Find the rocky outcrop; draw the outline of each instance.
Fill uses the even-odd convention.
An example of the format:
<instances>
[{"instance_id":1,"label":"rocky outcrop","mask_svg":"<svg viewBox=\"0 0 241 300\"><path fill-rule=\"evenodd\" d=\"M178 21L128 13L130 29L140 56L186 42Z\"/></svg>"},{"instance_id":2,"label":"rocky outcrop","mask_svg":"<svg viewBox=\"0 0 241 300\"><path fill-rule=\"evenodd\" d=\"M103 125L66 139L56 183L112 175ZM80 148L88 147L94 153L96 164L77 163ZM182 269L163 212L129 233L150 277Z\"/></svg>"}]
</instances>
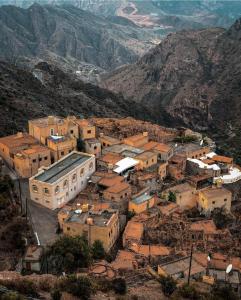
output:
<instances>
[{"instance_id":1,"label":"rocky outcrop","mask_svg":"<svg viewBox=\"0 0 241 300\"><path fill-rule=\"evenodd\" d=\"M240 131L241 125L241 95L240 91L241 73L241 47L240 43L241 29L241 20L237 20L233 26L228 30L217 28L193 31L183 31L175 34L171 34L155 48L141 58L137 63L118 69L104 78L102 85L116 92L122 93L126 99L133 99L146 106L155 113L159 113L158 118L160 122L170 125L184 125L199 130L211 132L217 140L221 142L223 148L241 160L239 148L241 141Z\"/></svg>"}]
</instances>

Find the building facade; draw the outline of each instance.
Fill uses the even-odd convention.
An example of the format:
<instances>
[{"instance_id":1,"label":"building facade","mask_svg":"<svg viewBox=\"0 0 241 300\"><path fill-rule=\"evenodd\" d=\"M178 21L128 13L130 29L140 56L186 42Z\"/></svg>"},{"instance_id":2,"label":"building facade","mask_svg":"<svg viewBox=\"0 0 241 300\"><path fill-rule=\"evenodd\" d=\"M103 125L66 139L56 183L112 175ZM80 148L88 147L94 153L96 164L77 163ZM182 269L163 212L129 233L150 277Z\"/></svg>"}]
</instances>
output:
<instances>
[{"instance_id":1,"label":"building facade","mask_svg":"<svg viewBox=\"0 0 241 300\"><path fill-rule=\"evenodd\" d=\"M29 179L30 196L32 200L50 209L54 209L62 207L69 201L76 197L79 192L83 190L86 186L90 177L95 171L95 156L84 153L76 152L71 153L49 167L42 170L37 174Z\"/></svg>"}]
</instances>

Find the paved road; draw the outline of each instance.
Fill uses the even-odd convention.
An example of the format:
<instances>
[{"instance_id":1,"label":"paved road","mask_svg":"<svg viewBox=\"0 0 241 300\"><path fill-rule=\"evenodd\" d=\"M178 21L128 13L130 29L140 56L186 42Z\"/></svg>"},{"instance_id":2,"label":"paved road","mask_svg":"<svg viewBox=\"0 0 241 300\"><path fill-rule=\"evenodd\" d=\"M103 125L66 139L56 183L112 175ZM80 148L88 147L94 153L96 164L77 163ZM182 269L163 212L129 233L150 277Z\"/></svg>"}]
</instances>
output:
<instances>
[{"instance_id":1,"label":"paved road","mask_svg":"<svg viewBox=\"0 0 241 300\"><path fill-rule=\"evenodd\" d=\"M12 179L14 183L15 187L17 193L20 194L19 189L19 183L20 183L22 203L23 212L26 212L26 201L28 208L28 216L32 226L33 232L37 233L36 243L39 239L39 241L42 246L46 246L51 243L55 241L58 237L56 233L57 225L57 212L53 211L41 206L34 202L30 200L29 188L28 179L19 179L16 173L7 166L5 164L3 167L3 174L8 174Z\"/></svg>"}]
</instances>

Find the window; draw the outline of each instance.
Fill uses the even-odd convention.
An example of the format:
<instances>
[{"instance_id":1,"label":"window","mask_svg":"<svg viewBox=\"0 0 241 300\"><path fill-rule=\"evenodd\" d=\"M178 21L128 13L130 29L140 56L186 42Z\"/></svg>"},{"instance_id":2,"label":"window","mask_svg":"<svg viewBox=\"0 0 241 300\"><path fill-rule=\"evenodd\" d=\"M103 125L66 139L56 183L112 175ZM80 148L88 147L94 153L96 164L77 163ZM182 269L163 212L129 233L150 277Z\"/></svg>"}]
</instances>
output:
<instances>
[{"instance_id":1,"label":"window","mask_svg":"<svg viewBox=\"0 0 241 300\"><path fill-rule=\"evenodd\" d=\"M104 141L103 146L106 146L106 143Z\"/></svg>"},{"instance_id":2,"label":"window","mask_svg":"<svg viewBox=\"0 0 241 300\"><path fill-rule=\"evenodd\" d=\"M66 188L68 187L68 180L65 180L63 184L63 187Z\"/></svg>"},{"instance_id":3,"label":"window","mask_svg":"<svg viewBox=\"0 0 241 300\"><path fill-rule=\"evenodd\" d=\"M93 162L91 162L89 166L89 170L92 170L93 168Z\"/></svg>"},{"instance_id":4,"label":"window","mask_svg":"<svg viewBox=\"0 0 241 300\"><path fill-rule=\"evenodd\" d=\"M47 200L44 202L49 203L51 202Z\"/></svg>"},{"instance_id":5,"label":"window","mask_svg":"<svg viewBox=\"0 0 241 300\"><path fill-rule=\"evenodd\" d=\"M212 204L215 204L217 202L213 201L212 200Z\"/></svg>"},{"instance_id":6,"label":"window","mask_svg":"<svg viewBox=\"0 0 241 300\"><path fill-rule=\"evenodd\" d=\"M42 158L40 156L39 161L42 161Z\"/></svg>"},{"instance_id":7,"label":"window","mask_svg":"<svg viewBox=\"0 0 241 300\"><path fill-rule=\"evenodd\" d=\"M58 194L60 190L60 187L58 186L56 186L55 190L55 194Z\"/></svg>"},{"instance_id":8,"label":"window","mask_svg":"<svg viewBox=\"0 0 241 300\"><path fill-rule=\"evenodd\" d=\"M73 150L69 150L69 153L73 152L71 151Z\"/></svg>"},{"instance_id":9,"label":"window","mask_svg":"<svg viewBox=\"0 0 241 300\"><path fill-rule=\"evenodd\" d=\"M33 159L32 162L35 163L36 163L36 159Z\"/></svg>"},{"instance_id":10,"label":"window","mask_svg":"<svg viewBox=\"0 0 241 300\"><path fill-rule=\"evenodd\" d=\"M49 189L48 188L44 188L44 192L45 194L49 194Z\"/></svg>"},{"instance_id":11,"label":"window","mask_svg":"<svg viewBox=\"0 0 241 300\"><path fill-rule=\"evenodd\" d=\"M68 232L70 229L70 227L67 227Z\"/></svg>"},{"instance_id":12,"label":"window","mask_svg":"<svg viewBox=\"0 0 241 300\"><path fill-rule=\"evenodd\" d=\"M83 176L84 172L84 168L83 167L80 171L80 176Z\"/></svg>"},{"instance_id":13,"label":"window","mask_svg":"<svg viewBox=\"0 0 241 300\"><path fill-rule=\"evenodd\" d=\"M91 134L91 130L87 130L87 133L90 134Z\"/></svg>"},{"instance_id":14,"label":"window","mask_svg":"<svg viewBox=\"0 0 241 300\"><path fill-rule=\"evenodd\" d=\"M47 155L46 157L44 157L45 160L49 160L48 159Z\"/></svg>"},{"instance_id":15,"label":"window","mask_svg":"<svg viewBox=\"0 0 241 300\"><path fill-rule=\"evenodd\" d=\"M76 174L73 174L72 179L73 182L75 182L77 178Z\"/></svg>"},{"instance_id":16,"label":"window","mask_svg":"<svg viewBox=\"0 0 241 300\"><path fill-rule=\"evenodd\" d=\"M54 135L54 129L52 127L50 130L50 135Z\"/></svg>"},{"instance_id":17,"label":"window","mask_svg":"<svg viewBox=\"0 0 241 300\"><path fill-rule=\"evenodd\" d=\"M38 201L40 199L36 198L35 197L35 201Z\"/></svg>"},{"instance_id":18,"label":"window","mask_svg":"<svg viewBox=\"0 0 241 300\"><path fill-rule=\"evenodd\" d=\"M61 156L64 156L64 151L61 151Z\"/></svg>"},{"instance_id":19,"label":"window","mask_svg":"<svg viewBox=\"0 0 241 300\"><path fill-rule=\"evenodd\" d=\"M94 150L98 149L97 148L97 146L94 146Z\"/></svg>"},{"instance_id":20,"label":"window","mask_svg":"<svg viewBox=\"0 0 241 300\"><path fill-rule=\"evenodd\" d=\"M35 185L33 185L32 188L33 192L37 193L38 191L38 187Z\"/></svg>"},{"instance_id":21,"label":"window","mask_svg":"<svg viewBox=\"0 0 241 300\"><path fill-rule=\"evenodd\" d=\"M70 130L70 133L73 134L75 132L72 130Z\"/></svg>"},{"instance_id":22,"label":"window","mask_svg":"<svg viewBox=\"0 0 241 300\"><path fill-rule=\"evenodd\" d=\"M227 202L227 199L225 197L224 202Z\"/></svg>"}]
</instances>

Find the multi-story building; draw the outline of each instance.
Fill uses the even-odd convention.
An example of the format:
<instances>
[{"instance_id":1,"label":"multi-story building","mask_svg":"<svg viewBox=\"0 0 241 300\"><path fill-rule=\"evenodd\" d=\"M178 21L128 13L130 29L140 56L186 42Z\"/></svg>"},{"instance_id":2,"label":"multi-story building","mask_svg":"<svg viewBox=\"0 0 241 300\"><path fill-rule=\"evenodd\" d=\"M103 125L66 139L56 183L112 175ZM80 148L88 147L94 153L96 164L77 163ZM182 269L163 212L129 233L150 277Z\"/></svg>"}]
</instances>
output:
<instances>
[{"instance_id":1,"label":"multi-story building","mask_svg":"<svg viewBox=\"0 0 241 300\"><path fill-rule=\"evenodd\" d=\"M112 248L116 241L119 235L119 218L117 210L109 209L94 211L92 210L85 212L81 210L76 210L70 213L69 217L65 221L63 224L63 233L70 236L85 236L89 244L92 245L96 240L100 240L103 244L105 251L108 252Z\"/></svg>"},{"instance_id":2,"label":"multi-story building","mask_svg":"<svg viewBox=\"0 0 241 300\"><path fill-rule=\"evenodd\" d=\"M139 161L137 168L141 170L146 169L152 167L152 166L157 164L157 153L151 152L152 151L147 151L135 156L135 160Z\"/></svg>"},{"instance_id":3,"label":"multi-story building","mask_svg":"<svg viewBox=\"0 0 241 300\"><path fill-rule=\"evenodd\" d=\"M38 140L28 134L20 132L17 133L17 134L0 138L0 154L3 158L10 166L14 168L14 158L15 154L19 153L20 151L25 150L30 148L34 145L38 145L39 144Z\"/></svg>"},{"instance_id":4,"label":"multi-story building","mask_svg":"<svg viewBox=\"0 0 241 300\"><path fill-rule=\"evenodd\" d=\"M152 151L157 153L158 154L158 158L163 161L168 161L173 155L173 147L169 145L163 143L159 143L152 141L150 141L141 148L145 150L146 151Z\"/></svg>"},{"instance_id":5,"label":"multi-story building","mask_svg":"<svg viewBox=\"0 0 241 300\"><path fill-rule=\"evenodd\" d=\"M52 162L56 162L57 161L66 155L72 152L77 150L77 142L76 138L69 136L49 136L47 139L47 145L51 150L51 156Z\"/></svg>"},{"instance_id":6,"label":"multi-story building","mask_svg":"<svg viewBox=\"0 0 241 300\"><path fill-rule=\"evenodd\" d=\"M74 138L78 138L79 134L79 131L78 126L75 122L75 117L71 117L65 118L54 116L49 116L47 117L38 119L30 120L29 123L29 134L34 137L43 144L47 146L47 140L49 136L63 136L70 135L76 137Z\"/></svg>"},{"instance_id":7,"label":"multi-story building","mask_svg":"<svg viewBox=\"0 0 241 300\"><path fill-rule=\"evenodd\" d=\"M228 190L222 187L218 187L218 188L214 187L210 187L199 191L198 206L199 209L206 214L210 214L215 208L225 208L226 211L229 212L231 208L232 193Z\"/></svg>"},{"instance_id":8,"label":"multi-story building","mask_svg":"<svg viewBox=\"0 0 241 300\"><path fill-rule=\"evenodd\" d=\"M22 150L15 154L14 157L13 161L14 163L14 167L16 171L19 175L20 176L24 178L28 178L38 173L39 168L43 167L47 167L51 164L51 160L50 151L47 147L40 145L34 145L29 148L25 150Z\"/></svg>"},{"instance_id":9,"label":"multi-story building","mask_svg":"<svg viewBox=\"0 0 241 300\"><path fill-rule=\"evenodd\" d=\"M32 200L50 209L54 209L59 208L77 196L77 194L85 188L90 177L95 171L95 156L84 153L76 152L72 152L47 168L43 169L37 174L29 179L30 196Z\"/></svg>"},{"instance_id":10,"label":"multi-story building","mask_svg":"<svg viewBox=\"0 0 241 300\"><path fill-rule=\"evenodd\" d=\"M78 126L79 130L79 136L81 140L94 139L95 139L96 135L96 129L94 125L92 125L90 121L85 119L76 119L75 122Z\"/></svg>"},{"instance_id":11,"label":"multi-story building","mask_svg":"<svg viewBox=\"0 0 241 300\"><path fill-rule=\"evenodd\" d=\"M148 144L148 132L142 132L144 133L128 137L124 139L123 138L123 143L130 146L138 148L139 147L143 147L147 142Z\"/></svg>"}]
</instances>

